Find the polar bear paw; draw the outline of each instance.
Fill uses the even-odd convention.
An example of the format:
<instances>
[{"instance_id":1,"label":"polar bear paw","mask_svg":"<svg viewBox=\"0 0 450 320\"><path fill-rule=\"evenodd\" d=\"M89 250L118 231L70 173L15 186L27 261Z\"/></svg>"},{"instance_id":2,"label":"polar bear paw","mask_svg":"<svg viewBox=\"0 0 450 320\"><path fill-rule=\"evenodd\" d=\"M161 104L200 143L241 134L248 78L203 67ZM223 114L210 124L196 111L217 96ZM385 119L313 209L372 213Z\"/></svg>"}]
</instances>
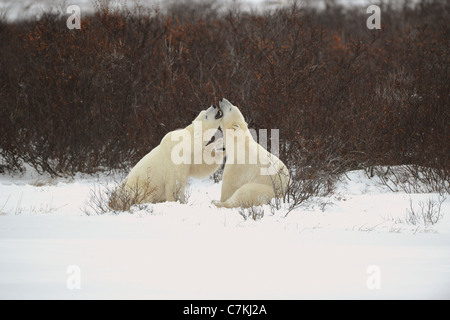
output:
<instances>
[{"instance_id":1,"label":"polar bear paw","mask_svg":"<svg viewBox=\"0 0 450 320\"><path fill-rule=\"evenodd\" d=\"M217 200L212 200L212 201L211 203L217 207L219 208L223 207L223 203L221 201Z\"/></svg>"}]
</instances>

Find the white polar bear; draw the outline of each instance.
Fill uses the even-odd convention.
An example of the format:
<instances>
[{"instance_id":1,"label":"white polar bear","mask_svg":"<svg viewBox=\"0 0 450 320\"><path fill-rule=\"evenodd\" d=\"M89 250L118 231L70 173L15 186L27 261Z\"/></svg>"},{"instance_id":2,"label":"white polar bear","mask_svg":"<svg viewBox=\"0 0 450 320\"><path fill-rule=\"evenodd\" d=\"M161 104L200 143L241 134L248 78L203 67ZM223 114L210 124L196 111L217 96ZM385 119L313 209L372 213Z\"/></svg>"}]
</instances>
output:
<instances>
[{"instance_id":1,"label":"white polar bear","mask_svg":"<svg viewBox=\"0 0 450 320\"><path fill-rule=\"evenodd\" d=\"M223 139L212 139L219 126L222 115L221 110L214 105L207 109L203 110L190 125L183 129L172 131L165 135L158 146L140 160L130 172L126 178L111 195L109 202L109 207L114 210L128 210L133 204L154 203L169 201L176 201L185 202L185 186L189 177L200 178L208 177L217 170L222 163L224 158Z\"/></svg>"},{"instance_id":2,"label":"white polar bear","mask_svg":"<svg viewBox=\"0 0 450 320\"><path fill-rule=\"evenodd\" d=\"M221 200L212 202L218 207L234 208L237 207L250 207L269 203L275 197L280 198L286 194L289 181L289 172L286 166L274 155L269 152L253 139L243 116L238 108L225 99L221 99L219 106L223 113L221 125L224 135L224 143L227 154L227 158L223 174L222 181Z\"/></svg>"}]
</instances>

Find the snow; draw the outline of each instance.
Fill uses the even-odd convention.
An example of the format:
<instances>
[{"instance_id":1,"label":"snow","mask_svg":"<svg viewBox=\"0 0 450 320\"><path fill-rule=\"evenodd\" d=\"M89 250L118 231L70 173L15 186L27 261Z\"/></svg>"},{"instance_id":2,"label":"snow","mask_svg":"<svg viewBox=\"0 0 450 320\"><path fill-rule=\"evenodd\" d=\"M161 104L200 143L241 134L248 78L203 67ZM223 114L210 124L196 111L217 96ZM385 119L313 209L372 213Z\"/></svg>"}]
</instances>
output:
<instances>
[{"instance_id":1,"label":"snow","mask_svg":"<svg viewBox=\"0 0 450 320\"><path fill-rule=\"evenodd\" d=\"M0 299L315 299L450 299L450 200L436 194L409 194L391 191L373 179L368 179L362 170L346 173L332 196L317 199L286 214L286 210L271 210L270 206L263 207L264 215L260 220L244 219L237 209L217 209L210 202L219 198L221 184L208 180L190 180L188 204L173 203L149 204L118 214L86 215L82 210L93 188L110 184L110 176L78 176L72 179L51 179L32 172L22 176L0 176ZM440 201L442 218L435 224L419 222L414 226L406 221L408 211L429 200ZM72 279L79 281L80 289L71 287ZM79 274L73 273L73 265Z\"/></svg>"}]
</instances>

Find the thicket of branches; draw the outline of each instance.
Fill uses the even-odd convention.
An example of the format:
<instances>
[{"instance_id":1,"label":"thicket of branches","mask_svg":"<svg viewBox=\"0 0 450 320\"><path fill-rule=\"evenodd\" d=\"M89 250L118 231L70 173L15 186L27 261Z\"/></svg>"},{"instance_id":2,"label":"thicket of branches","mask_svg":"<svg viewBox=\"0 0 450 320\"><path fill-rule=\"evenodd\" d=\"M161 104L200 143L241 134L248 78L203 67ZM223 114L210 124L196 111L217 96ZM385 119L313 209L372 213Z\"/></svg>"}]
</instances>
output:
<instances>
[{"instance_id":1,"label":"thicket of branches","mask_svg":"<svg viewBox=\"0 0 450 320\"><path fill-rule=\"evenodd\" d=\"M367 30L365 9L351 10L333 6L324 11L315 11L295 5L266 13L249 13L235 9L227 11L205 3L191 10L175 5L164 14L156 10L119 11L101 7L91 16L83 17L80 30L66 28L67 15L47 14L36 21L10 23L0 22L0 171L18 171L27 163L39 170L55 175L72 175L77 172L93 172L104 169L119 169L132 165L158 144L166 132L188 125L199 111L225 97L240 107L250 126L256 129L280 129L280 158L291 168L296 169L294 178L303 180L314 179L356 168L365 168L378 165L413 165L436 169L440 179L449 179L450 47L450 4L445 1L423 1L414 7L393 8L388 5L382 5L382 30Z\"/></svg>"}]
</instances>

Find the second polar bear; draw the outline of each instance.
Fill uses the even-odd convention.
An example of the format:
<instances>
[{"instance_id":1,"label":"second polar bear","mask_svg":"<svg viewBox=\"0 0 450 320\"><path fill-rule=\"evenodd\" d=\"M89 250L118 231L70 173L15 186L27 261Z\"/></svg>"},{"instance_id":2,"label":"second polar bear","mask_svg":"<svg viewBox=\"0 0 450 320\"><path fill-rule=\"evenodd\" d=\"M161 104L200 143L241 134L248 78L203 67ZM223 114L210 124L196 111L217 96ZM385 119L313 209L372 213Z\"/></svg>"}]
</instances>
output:
<instances>
[{"instance_id":1,"label":"second polar bear","mask_svg":"<svg viewBox=\"0 0 450 320\"><path fill-rule=\"evenodd\" d=\"M262 147L259 143L254 140L242 114L238 108L225 99L222 99L219 104L223 114L222 120L220 125L224 134L224 143L227 154L227 158L223 174L221 197L220 201L212 201L216 206L229 208L240 207L250 207L269 203L275 197L283 197L287 191L289 180L289 171L282 161Z\"/></svg>"},{"instance_id":2,"label":"second polar bear","mask_svg":"<svg viewBox=\"0 0 450 320\"><path fill-rule=\"evenodd\" d=\"M219 127L223 112L214 105L207 109L203 110L190 125L183 129L172 131L165 135L158 146L140 160L130 172L126 178L112 194L109 203L109 207L114 210L128 210L133 204L152 203L171 201L185 202L185 187L189 177L200 178L208 177L217 170L222 163L224 156L223 143L222 139L212 140L213 135Z\"/></svg>"}]
</instances>

